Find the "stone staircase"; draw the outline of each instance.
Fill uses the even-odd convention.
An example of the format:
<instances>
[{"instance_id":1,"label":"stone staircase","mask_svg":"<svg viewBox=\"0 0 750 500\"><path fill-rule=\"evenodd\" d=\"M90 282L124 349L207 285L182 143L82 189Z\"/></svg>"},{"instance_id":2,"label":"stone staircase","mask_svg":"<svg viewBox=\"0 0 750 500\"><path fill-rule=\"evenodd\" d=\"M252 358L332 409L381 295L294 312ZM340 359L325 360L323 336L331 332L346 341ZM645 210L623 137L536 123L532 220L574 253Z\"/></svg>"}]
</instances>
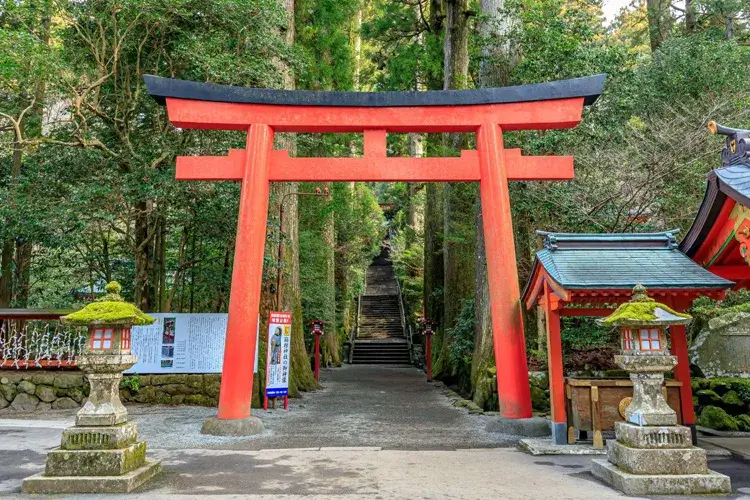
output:
<instances>
[{"instance_id":1,"label":"stone staircase","mask_svg":"<svg viewBox=\"0 0 750 500\"><path fill-rule=\"evenodd\" d=\"M392 264L388 259L387 248L380 255L367 270L367 287L365 293L362 297L359 328L359 334L354 344L352 359L352 364L410 364L410 358L408 346L401 322L398 291L395 274Z\"/></svg>"}]
</instances>

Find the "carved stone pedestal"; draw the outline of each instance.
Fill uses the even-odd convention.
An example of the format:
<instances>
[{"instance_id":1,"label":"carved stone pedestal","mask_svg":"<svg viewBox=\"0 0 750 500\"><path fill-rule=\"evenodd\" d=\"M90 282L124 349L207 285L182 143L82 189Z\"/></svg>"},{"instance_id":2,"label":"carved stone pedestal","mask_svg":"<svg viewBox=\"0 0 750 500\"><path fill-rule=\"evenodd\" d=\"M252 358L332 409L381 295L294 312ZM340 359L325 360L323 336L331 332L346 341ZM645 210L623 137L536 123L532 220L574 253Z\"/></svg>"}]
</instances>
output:
<instances>
[{"instance_id":1,"label":"carved stone pedestal","mask_svg":"<svg viewBox=\"0 0 750 500\"><path fill-rule=\"evenodd\" d=\"M625 412L628 422L617 422L615 428L617 440L607 442L607 460L598 459L592 460L592 474L628 495L666 495L731 493L730 477L708 470L705 450L693 446L690 428L676 425L676 416L662 396L663 371L671 370L676 363L676 357L667 355L637 356L615 356L616 362L631 372L634 389L633 401Z\"/></svg>"},{"instance_id":2,"label":"carved stone pedestal","mask_svg":"<svg viewBox=\"0 0 750 500\"><path fill-rule=\"evenodd\" d=\"M87 401L77 414L75 426L64 430L60 447L48 452L45 472L25 479L22 484L22 492L29 493L73 494L80 493L128 493L156 475L161 469L160 462L146 462L146 443L138 440L137 423L128 421L127 411L119 398L119 387L123 371L132 367L138 359L130 351L130 329L133 324L150 324L154 319L145 315L132 305L125 303L119 295L120 285L111 282L107 287L108 294L104 300L92 303L82 310L62 318L74 324L89 324L89 338L83 353L77 357L77 365L86 375L90 384L90 393Z\"/></svg>"}]
</instances>

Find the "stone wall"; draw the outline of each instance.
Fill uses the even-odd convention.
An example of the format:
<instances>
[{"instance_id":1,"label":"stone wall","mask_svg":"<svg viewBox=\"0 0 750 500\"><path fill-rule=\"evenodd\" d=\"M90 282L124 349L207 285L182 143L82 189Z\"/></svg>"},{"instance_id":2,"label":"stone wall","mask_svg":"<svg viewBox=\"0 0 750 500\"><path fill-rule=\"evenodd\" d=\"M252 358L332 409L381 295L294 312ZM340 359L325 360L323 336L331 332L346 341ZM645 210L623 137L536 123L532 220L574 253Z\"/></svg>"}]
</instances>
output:
<instances>
[{"instance_id":1,"label":"stone wall","mask_svg":"<svg viewBox=\"0 0 750 500\"><path fill-rule=\"evenodd\" d=\"M0 374L0 409L23 411L78 408L84 403L89 391L89 386L83 374L77 371L31 370L2 370ZM217 406L220 383L220 374L161 374L159 375L133 375L124 377L120 392L123 401L150 404L182 404L206 406Z\"/></svg>"},{"instance_id":2,"label":"stone wall","mask_svg":"<svg viewBox=\"0 0 750 500\"><path fill-rule=\"evenodd\" d=\"M5 408L21 411L27 411L53 409L70 409L80 407L88 395L89 389L83 375L79 372L45 371L28 370L16 371L5 370L0 372L0 409Z\"/></svg>"}]
</instances>

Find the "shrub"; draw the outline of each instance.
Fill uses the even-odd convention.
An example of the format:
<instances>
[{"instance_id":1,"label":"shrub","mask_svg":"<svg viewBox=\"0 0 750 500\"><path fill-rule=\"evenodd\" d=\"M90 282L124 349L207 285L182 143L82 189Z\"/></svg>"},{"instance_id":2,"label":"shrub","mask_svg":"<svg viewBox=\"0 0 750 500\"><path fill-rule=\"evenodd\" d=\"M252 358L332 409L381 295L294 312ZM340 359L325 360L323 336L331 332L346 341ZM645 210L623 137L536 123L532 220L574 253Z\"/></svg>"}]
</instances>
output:
<instances>
[{"instance_id":1,"label":"shrub","mask_svg":"<svg viewBox=\"0 0 750 500\"><path fill-rule=\"evenodd\" d=\"M130 376L125 376L121 379L120 384L120 388L125 388L129 389L132 393L136 393L139 391L141 382L140 376L137 374Z\"/></svg>"},{"instance_id":2,"label":"shrub","mask_svg":"<svg viewBox=\"0 0 750 500\"><path fill-rule=\"evenodd\" d=\"M722 409L715 406L706 406L700 416L700 422L702 426L716 430L733 431L738 431L739 429L737 421Z\"/></svg>"},{"instance_id":3,"label":"shrub","mask_svg":"<svg viewBox=\"0 0 750 500\"><path fill-rule=\"evenodd\" d=\"M717 406L721 404L722 400L720 396L711 390L702 390L695 393L701 406Z\"/></svg>"},{"instance_id":4,"label":"shrub","mask_svg":"<svg viewBox=\"0 0 750 500\"><path fill-rule=\"evenodd\" d=\"M743 415L738 415L735 419L738 425L739 430L743 432L750 432L750 416L745 414L741 414Z\"/></svg>"}]
</instances>

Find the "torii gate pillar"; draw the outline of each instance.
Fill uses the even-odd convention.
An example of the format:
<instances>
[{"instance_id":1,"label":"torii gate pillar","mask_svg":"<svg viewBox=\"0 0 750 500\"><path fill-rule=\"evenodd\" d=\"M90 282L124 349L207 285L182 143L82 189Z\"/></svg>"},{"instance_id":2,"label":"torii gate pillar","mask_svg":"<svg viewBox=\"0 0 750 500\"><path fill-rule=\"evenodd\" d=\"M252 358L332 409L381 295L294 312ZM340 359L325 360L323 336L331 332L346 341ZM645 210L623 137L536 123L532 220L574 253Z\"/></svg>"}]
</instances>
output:
<instances>
[{"instance_id":1,"label":"torii gate pillar","mask_svg":"<svg viewBox=\"0 0 750 500\"><path fill-rule=\"evenodd\" d=\"M246 150L231 150L226 157L177 157L176 178L182 180L234 180L242 183L226 342L218 414L204 424L203 433L240 435L258 432L263 427L259 420L250 416L253 381L253 360L256 349L255 334L259 308L268 201L269 182L399 181L412 182L479 182L482 202L499 405L502 417L517 419L532 417L532 413L508 185L509 180L561 180L573 178L573 157L525 157L518 149L503 149L503 130L568 128L580 123L583 105L594 103L604 85L605 74L586 78L515 87L461 91L359 93L345 92L280 91L205 84L145 76L148 93L167 106L170 121L178 127L248 131ZM273 151L273 132L363 132L364 152L363 158L290 158L287 151ZM457 158L395 158L386 156L386 137L388 132L476 132L477 151L465 151Z\"/></svg>"},{"instance_id":2,"label":"torii gate pillar","mask_svg":"<svg viewBox=\"0 0 750 500\"><path fill-rule=\"evenodd\" d=\"M527 418L532 416L532 412L525 344L512 222L507 173L505 163L502 131L496 123L485 123L477 131L477 149L479 154L480 176L480 191L485 242L494 349L498 388L499 413L505 418Z\"/></svg>"}]
</instances>

